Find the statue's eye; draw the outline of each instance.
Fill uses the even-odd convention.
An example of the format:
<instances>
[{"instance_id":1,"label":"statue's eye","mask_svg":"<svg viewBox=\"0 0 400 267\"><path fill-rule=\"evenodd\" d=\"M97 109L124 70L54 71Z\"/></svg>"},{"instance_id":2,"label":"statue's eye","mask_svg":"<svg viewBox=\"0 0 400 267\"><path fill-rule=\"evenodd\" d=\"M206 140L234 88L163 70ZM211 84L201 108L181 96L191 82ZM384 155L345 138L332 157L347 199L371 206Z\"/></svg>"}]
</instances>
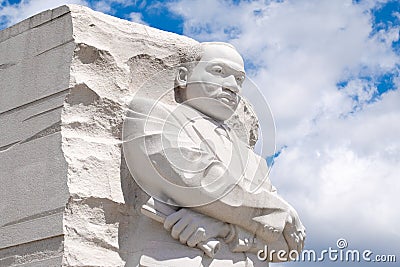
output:
<instances>
[{"instance_id":1,"label":"statue's eye","mask_svg":"<svg viewBox=\"0 0 400 267\"><path fill-rule=\"evenodd\" d=\"M244 80L245 79L244 76L236 76L236 80L238 83L242 83Z\"/></svg>"},{"instance_id":2,"label":"statue's eye","mask_svg":"<svg viewBox=\"0 0 400 267\"><path fill-rule=\"evenodd\" d=\"M223 74L223 68L220 66L214 66L211 68L212 72L219 74Z\"/></svg>"}]
</instances>

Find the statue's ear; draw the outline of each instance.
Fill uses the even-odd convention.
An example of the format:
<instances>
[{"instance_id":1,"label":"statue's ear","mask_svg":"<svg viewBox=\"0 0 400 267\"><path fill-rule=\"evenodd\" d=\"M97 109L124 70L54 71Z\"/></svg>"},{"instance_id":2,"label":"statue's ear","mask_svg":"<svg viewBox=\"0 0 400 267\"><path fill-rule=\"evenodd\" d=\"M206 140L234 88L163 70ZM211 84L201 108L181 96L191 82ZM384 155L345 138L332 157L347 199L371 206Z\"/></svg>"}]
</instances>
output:
<instances>
[{"instance_id":1,"label":"statue's ear","mask_svg":"<svg viewBox=\"0 0 400 267\"><path fill-rule=\"evenodd\" d=\"M179 67L176 77L176 84L180 87L186 87L188 75L188 69L185 67Z\"/></svg>"}]
</instances>

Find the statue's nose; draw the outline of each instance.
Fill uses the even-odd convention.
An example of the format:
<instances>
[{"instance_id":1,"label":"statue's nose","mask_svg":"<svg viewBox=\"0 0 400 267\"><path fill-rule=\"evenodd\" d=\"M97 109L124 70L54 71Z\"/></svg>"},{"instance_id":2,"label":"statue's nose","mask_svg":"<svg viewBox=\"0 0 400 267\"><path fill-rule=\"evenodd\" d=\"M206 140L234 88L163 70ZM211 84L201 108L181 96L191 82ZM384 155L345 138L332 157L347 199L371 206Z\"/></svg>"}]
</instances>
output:
<instances>
[{"instance_id":1,"label":"statue's nose","mask_svg":"<svg viewBox=\"0 0 400 267\"><path fill-rule=\"evenodd\" d=\"M227 77L223 80L222 87L227 89L237 94L238 92L239 94L240 89L238 85L234 76L235 75L231 75Z\"/></svg>"}]
</instances>

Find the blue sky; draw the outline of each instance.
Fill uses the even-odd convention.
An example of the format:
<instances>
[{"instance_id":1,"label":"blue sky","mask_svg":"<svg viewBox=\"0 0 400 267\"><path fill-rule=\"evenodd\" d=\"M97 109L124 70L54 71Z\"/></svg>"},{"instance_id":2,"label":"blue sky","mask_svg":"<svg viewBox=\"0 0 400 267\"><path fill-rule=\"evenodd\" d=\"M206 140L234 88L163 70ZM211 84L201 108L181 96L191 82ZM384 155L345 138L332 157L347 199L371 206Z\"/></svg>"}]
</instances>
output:
<instances>
[{"instance_id":1,"label":"blue sky","mask_svg":"<svg viewBox=\"0 0 400 267\"><path fill-rule=\"evenodd\" d=\"M400 262L400 235L397 229L400 219L400 208L395 205L400 202L400 80L399 76L400 56L400 1L390 0L346 0L218 1L210 0L140 1L114 0L96 1L74 0L44 0L6 1L0 0L0 30L41 11L67 3L81 4L102 12L125 19L146 24L152 27L189 36L199 41L223 41L233 43L244 57L249 77L257 84L269 103L275 118L278 153L271 174L271 179L282 195L296 207L307 228L306 248L320 250L333 246L338 238L346 238L351 249L370 249L378 253L396 254ZM308 266L346 266L352 264L325 262ZM357 266L397 266L389 263L364 263ZM305 263L279 264L273 266L301 266Z\"/></svg>"}]
</instances>

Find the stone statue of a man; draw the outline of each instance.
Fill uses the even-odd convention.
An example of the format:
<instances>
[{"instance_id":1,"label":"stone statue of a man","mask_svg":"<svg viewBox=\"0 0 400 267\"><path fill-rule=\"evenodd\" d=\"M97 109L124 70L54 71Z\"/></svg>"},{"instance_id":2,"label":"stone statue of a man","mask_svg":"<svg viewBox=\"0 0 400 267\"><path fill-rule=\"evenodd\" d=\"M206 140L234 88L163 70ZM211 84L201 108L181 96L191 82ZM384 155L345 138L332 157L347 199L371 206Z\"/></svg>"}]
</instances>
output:
<instances>
[{"instance_id":1,"label":"stone statue of a man","mask_svg":"<svg viewBox=\"0 0 400 267\"><path fill-rule=\"evenodd\" d=\"M305 230L295 210L279 196L268 178L268 170L265 160L261 158L223 122L230 118L238 106L241 89L245 76L243 59L232 45L225 43L202 43L197 47L198 57L194 62L188 62L179 67L176 76L176 86L175 90L177 105L167 105L155 100L143 98L136 98L131 102L124 126L124 153L129 168L138 184L150 195L158 201L174 207L174 211L164 218L164 231L169 236L160 238L165 242L170 244L174 243L175 252L163 252L162 256L155 256L146 252L140 263L144 266L204 266L228 266L242 262L246 266L258 265L260 261L254 256L267 245L267 253L272 250L295 251L299 252L304 248ZM201 244L205 244L209 240L217 240L222 246L214 259L207 258L199 248ZM184 257L186 252L186 262L198 258L200 262L184 263L175 259ZM155 250L161 249L162 245L158 246L151 237L148 241ZM268 261L281 261L274 254ZM192 254L195 250L199 254Z\"/></svg>"}]
</instances>

